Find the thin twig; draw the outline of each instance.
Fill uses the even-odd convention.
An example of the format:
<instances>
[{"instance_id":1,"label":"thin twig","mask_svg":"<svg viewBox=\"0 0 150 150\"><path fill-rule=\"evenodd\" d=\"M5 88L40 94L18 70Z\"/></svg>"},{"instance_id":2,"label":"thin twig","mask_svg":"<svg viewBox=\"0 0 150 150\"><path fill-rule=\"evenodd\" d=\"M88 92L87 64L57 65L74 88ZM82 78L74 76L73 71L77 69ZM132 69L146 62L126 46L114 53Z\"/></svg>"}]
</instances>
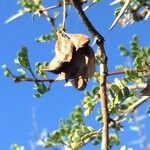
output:
<instances>
[{"instance_id":1,"label":"thin twig","mask_svg":"<svg viewBox=\"0 0 150 150\"><path fill-rule=\"evenodd\" d=\"M119 75L124 74L128 71L141 72L148 72L148 69L138 69L132 70L128 69L130 70L122 71L112 72L108 73L108 76Z\"/></svg>"},{"instance_id":2,"label":"thin twig","mask_svg":"<svg viewBox=\"0 0 150 150\"><path fill-rule=\"evenodd\" d=\"M123 112L118 115L120 116L117 116L114 120L116 124L119 124L122 120L122 118L126 116L130 113L134 112L134 110L135 110L145 102L148 100L149 100L150 96L145 96L141 97L141 99L137 99L139 100L134 103L124 111ZM109 124L109 128L110 127L114 126L114 122L112 122Z\"/></svg>"},{"instance_id":3,"label":"thin twig","mask_svg":"<svg viewBox=\"0 0 150 150\"><path fill-rule=\"evenodd\" d=\"M46 8L39 10L40 13L42 13L49 10L61 7L61 5L60 4L56 4L56 5L46 7Z\"/></svg>"},{"instance_id":4,"label":"thin twig","mask_svg":"<svg viewBox=\"0 0 150 150\"><path fill-rule=\"evenodd\" d=\"M59 81L63 81L61 80L57 80L54 78L41 79L26 77L28 78L21 79L21 81L22 81L26 82L24 81L31 82L50 82ZM129 88L134 89L140 88L144 88L147 86L143 83L139 83L141 84L136 85L138 84L134 85L130 85ZM112 72L108 73L108 76L119 75L124 74L127 72L125 71L120 71L116 72ZM138 69L136 70L131 70L129 71L142 72L148 72L148 70L144 69ZM17 76L13 74L12 75L12 71L11 73L10 70L7 68L8 69L11 75L14 79L18 77ZM108 83L107 84L107 88L110 88L111 85Z\"/></svg>"},{"instance_id":5,"label":"thin twig","mask_svg":"<svg viewBox=\"0 0 150 150\"><path fill-rule=\"evenodd\" d=\"M47 79L40 79L28 78L24 78L26 79L21 79L20 83L21 82L50 82L51 83L55 81L56 80L52 78L50 79L51 78ZM16 75L15 78L17 77Z\"/></svg>"},{"instance_id":6,"label":"thin twig","mask_svg":"<svg viewBox=\"0 0 150 150\"><path fill-rule=\"evenodd\" d=\"M127 86L129 89L130 90L142 89L146 88L147 85L148 84L144 83L140 82L142 83L136 83L131 85L127 85ZM111 89L111 85L113 84L107 83L107 88L110 89Z\"/></svg>"}]
</instances>

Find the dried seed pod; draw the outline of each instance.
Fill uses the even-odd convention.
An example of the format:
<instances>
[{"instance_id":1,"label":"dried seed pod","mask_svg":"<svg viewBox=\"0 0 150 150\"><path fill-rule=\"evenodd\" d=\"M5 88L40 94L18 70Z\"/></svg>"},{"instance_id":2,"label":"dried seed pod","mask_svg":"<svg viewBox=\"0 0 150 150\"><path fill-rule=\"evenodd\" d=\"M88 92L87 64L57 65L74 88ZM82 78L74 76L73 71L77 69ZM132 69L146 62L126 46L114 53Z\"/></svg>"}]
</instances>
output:
<instances>
[{"instance_id":1,"label":"dried seed pod","mask_svg":"<svg viewBox=\"0 0 150 150\"><path fill-rule=\"evenodd\" d=\"M71 81L75 88L79 90L84 90L87 84L88 78L91 78L95 70L95 59L94 52L90 46L88 46L90 40L88 36L81 34L69 34L62 31L60 31L56 34L58 35L58 40L56 41L55 48L55 56L50 63L44 70L44 71L48 71L59 75L58 76L56 79L57 80L64 80L73 79L73 81Z\"/></svg>"},{"instance_id":2,"label":"dried seed pod","mask_svg":"<svg viewBox=\"0 0 150 150\"><path fill-rule=\"evenodd\" d=\"M86 88L87 84L86 80L80 77L76 79L75 79L72 81L71 82L73 86L77 89L82 91L83 90Z\"/></svg>"},{"instance_id":3,"label":"dried seed pod","mask_svg":"<svg viewBox=\"0 0 150 150\"><path fill-rule=\"evenodd\" d=\"M73 49L73 45L71 41L65 36L63 36L62 32L58 32L57 34L58 36L58 40L56 41L55 48L55 56L50 63L44 70L44 71L48 71L56 74L60 74L62 72L62 68L66 65L66 62L70 62L72 58Z\"/></svg>"},{"instance_id":4,"label":"dried seed pod","mask_svg":"<svg viewBox=\"0 0 150 150\"><path fill-rule=\"evenodd\" d=\"M80 51L76 51L76 49L74 49L72 58L71 63L77 68L76 77L77 77L81 76L84 72L86 68L85 58L81 51L79 50Z\"/></svg>"},{"instance_id":5,"label":"dried seed pod","mask_svg":"<svg viewBox=\"0 0 150 150\"><path fill-rule=\"evenodd\" d=\"M89 36L82 34L66 34L70 39L74 46L75 46L76 50L78 50L78 49L83 47L89 44L90 40Z\"/></svg>"},{"instance_id":6,"label":"dried seed pod","mask_svg":"<svg viewBox=\"0 0 150 150\"><path fill-rule=\"evenodd\" d=\"M71 62L70 61L72 58L72 54L74 45L73 44L70 39L69 39L60 32L58 32L58 40L56 41L55 48L55 52L56 56L59 61L67 62Z\"/></svg>"},{"instance_id":7,"label":"dried seed pod","mask_svg":"<svg viewBox=\"0 0 150 150\"><path fill-rule=\"evenodd\" d=\"M82 52L85 57L86 65L86 69L84 73L84 78L86 78L87 79L92 77L95 71L95 55L93 49L89 46L85 46L87 47L82 48Z\"/></svg>"},{"instance_id":8,"label":"dried seed pod","mask_svg":"<svg viewBox=\"0 0 150 150\"><path fill-rule=\"evenodd\" d=\"M61 68L63 65L63 61L60 61L56 58L58 57L54 57L47 67L44 68L43 71L50 72L57 74L59 74L61 72Z\"/></svg>"},{"instance_id":9,"label":"dried seed pod","mask_svg":"<svg viewBox=\"0 0 150 150\"><path fill-rule=\"evenodd\" d=\"M76 78L71 82L74 87L79 90L84 90L86 87L88 79L92 77L94 73L95 69L95 57L93 49L89 46L87 46L82 48L81 48L77 51L76 52L73 56L73 58L75 54L76 55L76 59L73 61L75 61L75 65L77 65L77 74L76 74L78 78Z\"/></svg>"}]
</instances>

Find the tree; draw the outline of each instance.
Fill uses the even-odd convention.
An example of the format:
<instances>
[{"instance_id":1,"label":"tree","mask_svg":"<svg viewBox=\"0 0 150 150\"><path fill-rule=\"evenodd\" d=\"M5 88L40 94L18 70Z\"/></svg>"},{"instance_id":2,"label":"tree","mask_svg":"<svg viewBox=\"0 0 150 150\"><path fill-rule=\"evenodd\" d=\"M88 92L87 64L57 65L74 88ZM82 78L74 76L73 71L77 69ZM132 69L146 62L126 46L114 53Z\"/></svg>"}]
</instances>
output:
<instances>
[{"instance_id":1,"label":"tree","mask_svg":"<svg viewBox=\"0 0 150 150\"><path fill-rule=\"evenodd\" d=\"M56 1L56 5L51 5L46 8L41 0L19 0L19 3L22 7L18 14L8 19L5 23L8 23L17 18L27 13L31 13L34 19L38 16L44 16L51 25L51 33L37 38L37 42L46 42L52 40L56 40L55 47L55 56L50 63L46 61L44 63L38 62L35 65L35 72L32 68L28 54L28 50L26 47L22 47L18 53L15 62L20 68L18 69L19 75L15 75L13 71L5 65L3 65L4 73L6 77L12 77L16 83L25 82L31 82L35 85L36 93L33 95L38 98L47 92L51 90L53 83L63 80L75 87L78 90L84 90L89 83L88 80L92 77L94 84L91 90L85 92L85 96L80 105L77 105L67 120L60 120L60 128L47 135L42 142L45 147L52 147L56 145L62 145L69 149L73 150L78 149L90 142L93 141L95 145L101 143L101 149L105 150L110 149L115 145L120 145L120 140L118 134L123 128L122 118L123 120L128 114L134 114L143 103L149 100L150 94L149 74L150 74L150 47L140 47L138 37L134 35L131 41L131 50L122 45L119 48L122 56L130 58L133 65L131 66L124 66L120 64L116 67L117 71L111 73L108 68L108 59L112 56L108 56L105 49L104 38L101 33L97 31L92 22L87 17L86 12L94 5L100 5L102 2L98 0L89 1L85 0L74 0L70 1L62 0ZM117 22L123 26L133 22L137 22L149 18L150 12L149 14L150 5L148 0L140 1L141 0L133 1L130 0L126 1L114 1L112 4L118 3L122 6L115 10L115 14L116 18L110 29L114 27ZM69 32L66 26L67 18L69 16L68 7L75 8L78 15L88 31L91 35L90 37L81 33L76 34ZM98 113L95 120L101 124L99 129L95 130L92 126L87 126L84 119L91 115L97 107ZM49 75L51 73L57 74L57 78L50 78ZM12 149L23 149L23 147L19 147L15 144ZM62 21L57 24L58 17L62 17ZM88 43L93 39L93 47ZM126 149L126 146L121 146L122 150ZM108 81L111 76L113 80ZM55 12L57 8L59 12ZM115 78L117 74L119 78ZM52 11L55 14L52 16ZM63 7L63 14L61 12ZM94 56L94 50L96 51Z\"/></svg>"}]
</instances>

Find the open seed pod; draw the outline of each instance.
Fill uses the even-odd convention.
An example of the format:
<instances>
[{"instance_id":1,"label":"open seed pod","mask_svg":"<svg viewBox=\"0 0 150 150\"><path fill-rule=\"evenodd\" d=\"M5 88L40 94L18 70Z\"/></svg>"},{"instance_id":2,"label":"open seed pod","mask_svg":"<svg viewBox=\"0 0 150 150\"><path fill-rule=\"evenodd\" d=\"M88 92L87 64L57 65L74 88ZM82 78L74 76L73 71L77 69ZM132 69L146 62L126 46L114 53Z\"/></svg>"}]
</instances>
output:
<instances>
[{"instance_id":1,"label":"open seed pod","mask_svg":"<svg viewBox=\"0 0 150 150\"><path fill-rule=\"evenodd\" d=\"M59 32L58 33L58 40L56 41L55 48L55 52L56 56L60 61L69 62L70 62L71 58L72 60L72 56L73 48L74 46L72 42L67 36L63 35L63 33Z\"/></svg>"},{"instance_id":2,"label":"open seed pod","mask_svg":"<svg viewBox=\"0 0 150 150\"><path fill-rule=\"evenodd\" d=\"M77 89L81 91L85 89L87 85L87 83L86 79L85 79L81 77L80 77L76 79L75 79L72 81L71 82L73 86Z\"/></svg>"},{"instance_id":3,"label":"open seed pod","mask_svg":"<svg viewBox=\"0 0 150 150\"><path fill-rule=\"evenodd\" d=\"M90 40L89 36L82 34L66 34L70 39L74 46L75 46L76 50L78 50L78 49L83 47L89 44Z\"/></svg>"},{"instance_id":4,"label":"open seed pod","mask_svg":"<svg viewBox=\"0 0 150 150\"><path fill-rule=\"evenodd\" d=\"M93 49L89 46L85 46L87 47L82 48L82 54L84 55L85 59L86 66L86 70L85 70L83 75L85 79L86 78L87 79L92 77L95 71L95 55Z\"/></svg>"},{"instance_id":5,"label":"open seed pod","mask_svg":"<svg viewBox=\"0 0 150 150\"><path fill-rule=\"evenodd\" d=\"M81 48L76 52L78 55L78 52L81 58L81 55L84 61L79 61L82 59L77 59L77 61L75 61L75 64L81 67L77 67L78 70L76 71L78 72L77 77L79 78L75 78L72 82L72 84L76 89L80 90L84 90L86 87L88 79L92 77L94 73L95 69L95 57L94 52L90 46L86 46L86 47ZM78 56L77 58L79 58Z\"/></svg>"},{"instance_id":6,"label":"open seed pod","mask_svg":"<svg viewBox=\"0 0 150 150\"><path fill-rule=\"evenodd\" d=\"M44 71L48 71L59 75L58 76L56 79L57 80L64 80L69 81L67 80L72 79L72 84L76 89L80 90L84 90L87 84L88 79L91 78L95 70L95 59L94 52L90 46L88 46L89 42L90 41L88 36L81 34L69 34L62 31L60 31L56 34L58 34L58 40L56 41L55 48L55 56L50 63L44 70Z\"/></svg>"},{"instance_id":7,"label":"open seed pod","mask_svg":"<svg viewBox=\"0 0 150 150\"><path fill-rule=\"evenodd\" d=\"M55 48L55 56L50 63L44 70L45 71L52 72L58 74L59 74L66 63L66 62L70 62L72 58L73 49L73 45L71 41L66 36L62 36L64 35L60 32L58 32L58 40L56 41Z\"/></svg>"}]
</instances>

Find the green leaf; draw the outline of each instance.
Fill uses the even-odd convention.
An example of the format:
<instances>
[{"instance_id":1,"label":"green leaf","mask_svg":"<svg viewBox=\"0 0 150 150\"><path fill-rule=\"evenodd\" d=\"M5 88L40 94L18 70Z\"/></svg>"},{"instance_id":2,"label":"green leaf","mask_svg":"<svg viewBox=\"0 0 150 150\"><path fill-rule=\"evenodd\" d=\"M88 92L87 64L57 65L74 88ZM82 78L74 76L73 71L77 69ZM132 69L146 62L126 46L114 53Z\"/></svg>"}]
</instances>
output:
<instances>
[{"instance_id":1,"label":"green leaf","mask_svg":"<svg viewBox=\"0 0 150 150\"><path fill-rule=\"evenodd\" d=\"M99 92L99 86L97 86L92 89L92 94L95 95Z\"/></svg>"},{"instance_id":2,"label":"green leaf","mask_svg":"<svg viewBox=\"0 0 150 150\"><path fill-rule=\"evenodd\" d=\"M77 149L79 147L79 143L73 142L72 141L71 146L73 149Z\"/></svg>"},{"instance_id":3,"label":"green leaf","mask_svg":"<svg viewBox=\"0 0 150 150\"><path fill-rule=\"evenodd\" d=\"M76 129L75 132L75 134L79 136L79 137L83 136L83 134L82 129Z\"/></svg>"},{"instance_id":4,"label":"green leaf","mask_svg":"<svg viewBox=\"0 0 150 150\"><path fill-rule=\"evenodd\" d=\"M123 96L126 97L126 98L130 96L130 92L128 87L126 87L122 89Z\"/></svg>"},{"instance_id":5,"label":"green leaf","mask_svg":"<svg viewBox=\"0 0 150 150\"><path fill-rule=\"evenodd\" d=\"M6 77L10 77L11 75L11 73L8 69L4 71L5 78Z\"/></svg>"},{"instance_id":6,"label":"green leaf","mask_svg":"<svg viewBox=\"0 0 150 150\"><path fill-rule=\"evenodd\" d=\"M129 56L130 53L129 52L124 46L120 46L119 49L121 51L121 55L124 56Z\"/></svg>"},{"instance_id":7,"label":"green leaf","mask_svg":"<svg viewBox=\"0 0 150 150\"><path fill-rule=\"evenodd\" d=\"M14 60L16 64L20 65L21 66L26 68L29 67L28 53L27 49L28 48L24 47L22 48L21 48L17 55L17 58Z\"/></svg>"},{"instance_id":8,"label":"green leaf","mask_svg":"<svg viewBox=\"0 0 150 150\"><path fill-rule=\"evenodd\" d=\"M121 10L121 8L117 8L116 10L115 8L114 16L117 17Z\"/></svg>"},{"instance_id":9,"label":"green leaf","mask_svg":"<svg viewBox=\"0 0 150 150\"><path fill-rule=\"evenodd\" d=\"M40 75L39 76L46 78L47 77L45 71L44 73L43 69L48 66L49 63L48 62L44 62L42 65L40 62L37 62L35 65L36 69L36 73Z\"/></svg>"},{"instance_id":10,"label":"green leaf","mask_svg":"<svg viewBox=\"0 0 150 150\"><path fill-rule=\"evenodd\" d=\"M24 7L25 10L29 10L28 11L33 13L37 11L41 8L41 0L33 0L35 1L31 0L19 0L19 6L20 4L23 8Z\"/></svg>"},{"instance_id":11,"label":"green leaf","mask_svg":"<svg viewBox=\"0 0 150 150\"><path fill-rule=\"evenodd\" d=\"M50 34L43 35L37 38L36 39L37 42L48 42L52 40L56 40L57 38L57 31L58 30L54 29L50 32Z\"/></svg>"},{"instance_id":12,"label":"green leaf","mask_svg":"<svg viewBox=\"0 0 150 150\"><path fill-rule=\"evenodd\" d=\"M109 89L110 94L112 98L115 98L115 95L111 89Z\"/></svg>"},{"instance_id":13,"label":"green leaf","mask_svg":"<svg viewBox=\"0 0 150 150\"><path fill-rule=\"evenodd\" d=\"M72 141L77 143L78 142L81 140L81 136L80 135L76 130L75 133L73 137L72 136Z\"/></svg>"},{"instance_id":14,"label":"green leaf","mask_svg":"<svg viewBox=\"0 0 150 150\"><path fill-rule=\"evenodd\" d=\"M93 0L93 2L101 2L103 0Z\"/></svg>"},{"instance_id":15,"label":"green leaf","mask_svg":"<svg viewBox=\"0 0 150 150\"><path fill-rule=\"evenodd\" d=\"M52 134L53 138L56 139L60 138L61 135L59 131L53 131Z\"/></svg>"},{"instance_id":16,"label":"green leaf","mask_svg":"<svg viewBox=\"0 0 150 150\"><path fill-rule=\"evenodd\" d=\"M22 75L26 76L26 73L24 69L22 68L17 69L17 71Z\"/></svg>"},{"instance_id":17,"label":"green leaf","mask_svg":"<svg viewBox=\"0 0 150 150\"><path fill-rule=\"evenodd\" d=\"M80 113L83 113L83 111L80 105L77 105L75 108L76 111Z\"/></svg>"},{"instance_id":18,"label":"green leaf","mask_svg":"<svg viewBox=\"0 0 150 150\"><path fill-rule=\"evenodd\" d=\"M11 77L12 75L11 71L9 70L5 64L3 65L2 66L3 70L4 68L4 76L7 77Z\"/></svg>"},{"instance_id":19,"label":"green leaf","mask_svg":"<svg viewBox=\"0 0 150 150\"><path fill-rule=\"evenodd\" d=\"M51 39L50 35L43 35L39 37L35 40L38 42L47 42L51 40Z\"/></svg>"},{"instance_id":20,"label":"green leaf","mask_svg":"<svg viewBox=\"0 0 150 150\"><path fill-rule=\"evenodd\" d=\"M120 143L120 141L118 135L114 133L110 134L109 140L110 138L110 143L117 145L121 144Z\"/></svg>"},{"instance_id":21,"label":"green leaf","mask_svg":"<svg viewBox=\"0 0 150 150\"><path fill-rule=\"evenodd\" d=\"M111 87L111 91L112 89L115 93L119 91L120 89L116 84L112 84Z\"/></svg>"},{"instance_id":22,"label":"green leaf","mask_svg":"<svg viewBox=\"0 0 150 150\"><path fill-rule=\"evenodd\" d=\"M126 146L125 145L121 147L120 150L126 150Z\"/></svg>"},{"instance_id":23,"label":"green leaf","mask_svg":"<svg viewBox=\"0 0 150 150\"><path fill-rule=\"evenodd\" d=\"M150 105L147 109L147 114L150 115Z\"/></svg>"},{"instance_id":24,"label":"green leaf","mask_svg":"<svg viewBox=\"0 0 150 150\"><path fill-rule=\"evenodd\" d=\"M43 95L39 93L35 93L34 95L33 93L33 97L38 98L42 96Z\"/></svg>"},{"instance_id":25,"label":"green leaf","mask_svg":"<svg viewBox=\"0 0 150 150\"><path fill-rule=\"evenodd\" d=\"M22 75L21 76L17 76L14 80L15 83L18 83L25 80L26 78L26 76Z\"/></svg>"},{"instance_id":26,"label":"green leaf","mask_svg":"<svg viewBox=\"0 0 150 150\"><path fill-rule=\"evenodd\" d=\"M23 146L19 146L18 144L14 144L11 146L11 150L25 150Z\"/></svg>"},{"instance_id":27,"label":"green leaf","mask_svg":"<svg viewBox=\"0 0 150 150\"><path fill-rule=\"evenodd\" d=\"M84 115L85 117L89 116L92 112L92 110L93 109L89 108L84 111Z\"/></svg>"},{"instance_id":28,"label":"green leaf","mask_svg":"<svg viewBox=\"0 0 150 150\"><path fill-rule=\"evenodd\" d=\"M37 98L39 98L40 97L48 91L51 89L47 88L45 84L43 83L35 83L35 88L33 88L37 91L36 92L33 96Z\"/></svg>"},{"instance_id":29,"label":"green leaf","mask_svg":"<svg viewBox=\"0 0 150 150\"><path fill-rule=\"evenodd\" d=\"M91 126L87 126L87 129L90 131L88 132L93 132L94 130Z\"/></svg>"},{"instance_id":30,"label":"green leaf","mask_svg":"<svg viewBox=\"0 0 150 150\"><path fill-rule=\"evenodd\" d=\"M118 91L118 93L115 98L114 103L115 104L119 104L123 99L123 95L121 91Z\"/></svg>"}]
</instances>

